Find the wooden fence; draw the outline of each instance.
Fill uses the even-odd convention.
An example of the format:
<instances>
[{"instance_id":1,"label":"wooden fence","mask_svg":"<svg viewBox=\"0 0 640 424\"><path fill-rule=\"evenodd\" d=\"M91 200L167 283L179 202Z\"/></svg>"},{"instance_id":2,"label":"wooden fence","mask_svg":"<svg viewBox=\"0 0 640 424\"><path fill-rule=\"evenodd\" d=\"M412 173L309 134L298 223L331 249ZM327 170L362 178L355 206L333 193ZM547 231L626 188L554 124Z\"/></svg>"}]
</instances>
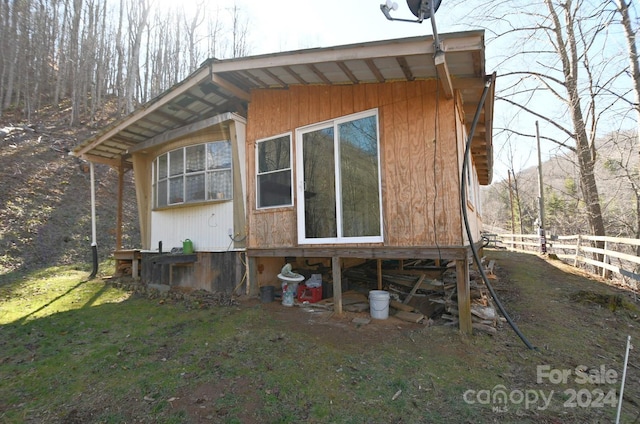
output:
<instances>
[{"instance_id":1,"label":"wooden fence","mask_svg":"<svg viewBox=\"0 0 640 424\"><path fill-rule=\"evenodd\" d=\"M640 258L637 254L640 239L608 237L604 236L570 235L568 236L553 236L547 239L547 253L554 254L562 260L575 266L586 269L590 272L606 278L611 277L620 279L634 288L638 288L637 282L640 281ZM540 252L540 236L536 234L485 234L485 241L498 247L505 247L510 250L533 252Z\"/></svg>"}]
</instances>

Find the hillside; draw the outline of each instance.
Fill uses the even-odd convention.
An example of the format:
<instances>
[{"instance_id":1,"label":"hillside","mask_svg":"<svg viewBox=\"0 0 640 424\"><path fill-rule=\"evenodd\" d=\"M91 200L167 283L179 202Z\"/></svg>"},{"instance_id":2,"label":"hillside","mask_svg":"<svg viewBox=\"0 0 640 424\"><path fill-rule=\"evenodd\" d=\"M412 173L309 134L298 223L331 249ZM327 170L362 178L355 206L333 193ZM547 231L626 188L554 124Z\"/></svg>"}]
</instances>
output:
<instances>
[{"instance_id":1,"label":"hillside","mask_svg":"<svg viewBox=\"0 0 640 424\"><path fill-rule=\"evenodd\" d=\"M610 133L596 142L597 157L595 173L605 226L606 234L615 237L638 237L639 228L637 202L640 191L640 177L638 173L638 157L635 133ZM561 153L553 156L542 164L545 202L545 221L547 233L564 235L590 232L581 193L579 172L575 156L571 153ZM526 234L535 232L534 223L538 217L538 172L535 166L518 171L512 179L512 191L516 232L520 232L518 216L522 216L523 230ZM483 198L483 216L485 225L509 230L511 226L509 184L507 180L494 181L491 186L482 188Z\"/></svg>"},{"instance_id":2,"label":"hillside","mask_svg":"<svg viewBox=\"0 0 640 424\"><path fill-rule=\"evenodd\" d=\"M26 121L6 112L0 119L0 277L14 271L35 269L56 264L91 263L90 180L89 168L87 164L68 154L71 148L112 119L107 110L100 115L75 127L68 126L69 111L62 108L49 108L40 112L37 119ZM117 185L117 172L107 166L99 165L95 167L96 189L97 239L100 260L105 260L114 248ZM131 173L126 173L124 220L126 226L123 242L125 246L139 246L136 206Z\"/></svg>"}]
</instances>

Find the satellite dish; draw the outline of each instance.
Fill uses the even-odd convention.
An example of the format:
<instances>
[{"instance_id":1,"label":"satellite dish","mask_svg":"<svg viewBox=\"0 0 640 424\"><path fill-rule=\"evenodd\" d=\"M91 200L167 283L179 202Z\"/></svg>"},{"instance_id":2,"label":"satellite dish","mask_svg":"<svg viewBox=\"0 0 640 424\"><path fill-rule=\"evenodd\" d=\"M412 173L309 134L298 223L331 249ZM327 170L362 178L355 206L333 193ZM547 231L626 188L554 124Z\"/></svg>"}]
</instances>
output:
<instances>
[{"instance_id":1,"label":"satellite dish","mask_svg":"<svg viewBox=\"0 0 640 424\"><path fill-rule=\"evenodd\" d=\"M438 9L442 0L407 0L407 4L412 13L419 19L429 19L431 15L431 7L430 2L434 2L433 7L434 14Z\"/></svg>"}]
</instances>

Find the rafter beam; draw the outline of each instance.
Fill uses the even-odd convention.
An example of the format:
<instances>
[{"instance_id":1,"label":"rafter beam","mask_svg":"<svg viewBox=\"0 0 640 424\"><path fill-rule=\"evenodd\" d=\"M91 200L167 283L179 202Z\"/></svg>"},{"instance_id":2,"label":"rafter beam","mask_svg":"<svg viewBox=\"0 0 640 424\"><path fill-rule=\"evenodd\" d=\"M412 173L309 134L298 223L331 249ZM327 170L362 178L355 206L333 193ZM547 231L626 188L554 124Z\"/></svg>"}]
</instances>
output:
<instances>
[{"instance_id":1,"label":"rafter beam","mask_svg":"<svg viewBox=\"0 0 640 424\"><path fill-rule=\"evenodd\" d=\"M251 97L249 93L235 85L223 78L218 74L212 71L211 76L212 82L222 88L223 88L231 93L235 96L240 98L246 101L249 101Z\"/></svg>"},{"instance_id":2,"label":"rafter beam","mask_svg":"<svg viewBox=\"0 0 640 424\"><path fill-rule=\"evenodd\" d=\"M434 60L438 76L441 83L445 98L449 99L453 98L453 86L450 73L448 67L445 56L445 54L443 51L439 51L434 55Z\"/></svg>"}]
</instances>

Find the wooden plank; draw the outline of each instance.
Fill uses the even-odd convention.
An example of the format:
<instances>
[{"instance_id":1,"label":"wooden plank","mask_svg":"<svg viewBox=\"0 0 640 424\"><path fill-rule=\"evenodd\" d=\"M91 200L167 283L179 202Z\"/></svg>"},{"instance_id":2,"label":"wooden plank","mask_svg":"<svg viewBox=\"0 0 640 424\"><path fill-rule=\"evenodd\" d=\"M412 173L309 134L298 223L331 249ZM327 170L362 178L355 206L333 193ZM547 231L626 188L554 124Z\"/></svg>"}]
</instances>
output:
<instances>
[{"instance_id":1,"label":"wooden plank","mask_svg":"<svg viewBox=\"0 0 640 424\"><path fill-rule=\"evenodd\" d=\"M354 113L356 110L354 109L353 86L340 86L341 95L342 103L342 116Z\"/></svg>"},{"instance_id":2,"label":"wooden plank","mask_svg":"<svg viewBox=\"0 0 640 424\"><path fill-rule=\"evenodd\" d=\"M371 109L379 106L378 96L379 84L362 84L365 89L365 109Z\"/></svg>"},{"instance_id":3,"label":"wooden plank","mask_svg":"<svg viewBox=\"0 0 640 424\"><path fill-rule=\"evenodd\" d=\"M382 290L382 281L383 277L382 266L382 261L383 260L379 259L377 261L377 284L378 290Z\"/></svg>"},{"instance_id":4,"label":"wooden plank","mask_svg":"<svg viewBox=\"0 0 640 424\"><path fill-rule=\"evenodd\" d=\"M440 279L443 273L443 269L432 269L434 270L426 269L415 269L393 270L385 269L384 272L385 274L394 275L403 275L412 276L412 275L419 276L425 274L428 278L435 279Z\"/></svg>"},{"instance_id":5,"label":"wooden plank","mask_svg":"<svg viewBox=\"0 0 640 424\"><path fill-rule=\"evenodd\" d=\"M341 116L342 110L342 103L341 90L340 86L333 85L329 88L330 96L330 117L337 117Z\"/></svg>"},{"instance_id":6,"label":"wooden plank","mask_svg":"<svg viewBox=\"0 0 640 424\"><path fill-rule=\"evenodd\" d=\"M432 81L420 81L418 86L421 92L422 104L422 112L424 117L421 121L422 127L422 136L424 140L423 152L424 170L424 181L423 194L426 207L426 213L424 217L427 232L423 244L428 245L440 244L440 239L439 234L442 230L437 223L437 217L436 213L439 208L437 203L443 201L439 194L440 190L437 184L439 184L438 178L442 166L439 156L441 142L439 139L439 129L437 124L436 109L437 95L436 82Z\"/></svg>"},{"instance_id":7,"label":"wooden plank","mask_svg":"<svg viewBox=\"0 0 640 424\"><path fill-rule=\"evenodd\" d=\"M471 305L470 300L469 274L468 265L468 259L456 260L456 271L458 303L459 319L459 329L463 334L472 335L472 330Z\"/></svg>"},{"instance_id":8,"label":"wooden plank","mask_svg":"<svg viewBox=\"0 0 640 424\"><path fill-rule=\"evenodd\" d=\"M453 87L451 77L446 60L445 53L442 51L440 51L435 54L434 59L435 64L439 80L440 80L443 91L445 98L450 99L453 97Z\"/></svg>"},{"instance_id":9,"label":"wooden plank","mask_svg":"<svg viewBox=\"0 0 640 424\"><path fill-rule=\"evenodd\" d=\"M408 294L403 302L404 304L408 304L408 303L415 294L420 287L426 276L425 274L422 274L419 278L409 294Z\"/></svg>"},{"instance_id":10,"label":"wooden plank","mask_svg":"<svg viewBox=\"0 0 640 424\"><path fill-rule=\"evenodd\" d=\"M413 211L410 216L411 222L410 245L428 245L428 222L430 215L427 210L427 190L434 188L427 186L427 174L432 173L431 164L427 162L426 148L433 145L425 139L423 122L431 117L425 113L423 107L424 99L422 95L421 82L407 83L407 91L408 99L407 106L408 126L407 130L410 153L406 159L410 171L409 178L409 186L410 206Z\"/></svg>"},{"instance_id":11,"label":"wooden plank","mask_svg":"<svg viewBox=\"0 0 640 424\"><path fill-rule=\"evenodd\" d=\"M344 258L377 259L401 259L399 258L412 259L417 257L424 258L440 258L448 260L453 260L467 258L469 251L467 247L459 246L447 246L443 245L439 247L420 247L416 248L388 247L362 247L324 246L292 247L282 247L278 246L257 248L248 246L247 251L248 256L267 257L285 257L328 258L334 256L339 256Z\"/></svg>"},{"instance_id":12,"label":"wooden plank","mask_svg":"<svg viewBox=\"0 0 640 424\"><path fill-rule=\"evenodd\" d=\"M400 311L411 312L412 312L416 309L412 306L404 304L395 300L391 299L390 302L390 307L396 309Z\"/></svg>"},{"instance_id":13,"label":"wooden plank","mask_svg":"<svg viewBox=\"0 0 640 424\"><path fill-rule=\"evenodd\" d=\"M298 122L296 123L296 127L302 126L314 123L313 117L310 114L310 107L309 86L296 86L297 98L297 105L299 114L298 117Z\"/></svg>"},{"instance_id":14,"label":"wooden plank","mask_svg":"<svg viewBox=\"0 0 640 424\"><path fill-rule=\"evenodd\" d=\"M353 93L353 107L355 112L363 111L369 109L366 104L366 84L361 84L357 85L351 86L349 88Z\"/></svg>"},{"instance_id":15,"label":"wooden plank","mask_svg":"<svg viewBox=\"0 0 640 424\"><path fill-rule=\"evenodd\" d=\"M332 256L332 268L333 288L334 308L334 312L340 315L343 313L342 304L342 287L341 280L342 282L341 267L340 258L336 256Z\"/></svg>"},{"instance_id":16,"label":"wooden plank","mask_svg":"<svg viewBox=\"0 0 640 424\"><path fill-rule=\"evenodd\" d=\"M251 97L250 93L249 93L235 85L226 80L222 77L215 73L211 73L211 78L213 83L222 88L230 92L235 96L241 99L246 101L250 101Z\"/></svg>"},{"instance_id":17,"label":"wooden plank","mask_svg":"<svg viewBox=\"0 0 640 424\"><path fill-rule=\"evenodd\" d=\"M247 282L245 294L250 295L256 294L259 292L258 281L258 276L257 261L255 257L246 257L247 269Z\"/></svg>"},{"instance_id":18,"label":"wooden plank","mask_svg":"<svg viewBox=\"0 0 640 424\"><path fill-rule=\"evenodd\" d=\"M134 171L136 178L134 179L136 191L136 196L140 229L140 236L141 246L143 250L149 250L152 248L151 243L151 231L152 187L151 182L152 178L151 169L151 159L147 155L140 153L132 155Z\"/></svg>"},{"instance_id":19,"label":"wooden plank","mask_svg":"<svg viewBox=\"0 0 640 424\"><path fill-rule=\"evenodd\" d=\"M226 121L237 119L245 122L245 119L234 113L224 113L199 121L190 124L182 127L167 131L136 145L136 146L127 150L130 153L138 152L146 149L150 149L166 143L170 141L175 140L218 125ZM193 143L190 139L188 143Z\"/></svg>"},{"instance_id":20,"label":"wooden plank","mask_svg":"<svg viewBox=\"0 0 640 424\"><path fill-rule=\"evenodd\" d=\"M394 137L395 143L393 151L394 155L394 160L391 165L398 189L390 193L386 193L391 197L391 201L397 204L397 214L396 219L399 225L397 229L397 243L400 245L411 245L413 231L412 224L412 216L411 175L412 171L408 165L409 159L413 153L409 145L407 87L405 82L397 82L392 83L393 91Z\"/></svg>"},{"instance_id":21,"label":"wooden plank","mask_svg":"<svg viewBox=\"0 0 640 424\"><path fill-rule=\"evenodd\" d=\"M423 320L425 317L423 314L404 311L399 311L393 316L396 318L409 322L417 323Z\"/></svg>"}]
</instances>

